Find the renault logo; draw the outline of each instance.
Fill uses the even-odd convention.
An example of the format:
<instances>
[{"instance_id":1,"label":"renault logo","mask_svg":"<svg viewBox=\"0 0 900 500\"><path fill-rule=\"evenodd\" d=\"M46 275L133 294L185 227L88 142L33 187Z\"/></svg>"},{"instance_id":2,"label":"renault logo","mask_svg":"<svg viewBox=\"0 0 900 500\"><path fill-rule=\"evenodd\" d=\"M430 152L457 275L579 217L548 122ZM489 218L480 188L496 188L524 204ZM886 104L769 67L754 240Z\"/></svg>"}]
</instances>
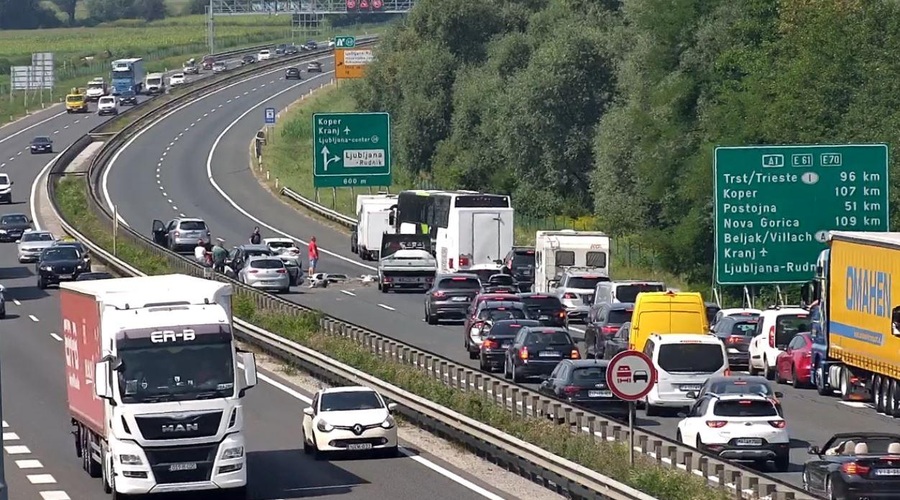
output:
<instances>
[{"instance_id":1,"label":"renault logo","mask_svg":"<svg viewBox=\"0 0 900 500\"><path fill-rule=\"evenodd\" d=\"M355 424L352 429L354 433L354 434L359 435L363 432L363 427L359 424Z\"/></svg>"}]
</instances>

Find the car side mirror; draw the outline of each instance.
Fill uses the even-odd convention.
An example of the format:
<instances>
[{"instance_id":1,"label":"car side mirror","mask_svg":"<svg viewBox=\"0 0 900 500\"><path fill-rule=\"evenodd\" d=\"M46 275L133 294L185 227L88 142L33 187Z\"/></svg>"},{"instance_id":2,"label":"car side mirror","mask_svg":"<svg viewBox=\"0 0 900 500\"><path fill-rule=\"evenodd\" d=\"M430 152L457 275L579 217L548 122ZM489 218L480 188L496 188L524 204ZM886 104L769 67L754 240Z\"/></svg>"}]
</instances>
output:
<instances>
[{"instance_id":1,"label":"car side mirror","mask_svg":"<svg viewBox=\"0 0 900 500\"><path fill-rule=\"evenodd\" d=\"M774 394L776 398L783 398L784 396L785 395L781 392L775 392Z\"/></svg>"},{"instance_id":2,"label":"car side mirror","mask_svg":"<svg viewBox=\"0 0 900 500\"><path fill-rule=\"evenodd\" d=\"M308 416L313 417L315 413L314 414L314 409L311 407L307 407L303 409L303 413Z\"/></svg>"},{"instance_id":3,"label":"car side mirror","mask_svg":"<svg viewBox=\"0 0 900 500\"><path fill-rule=\"evenodd\" d=\"M112 388L110 382L111 362L109 359L105 359L95 364L94 380L95 394L98 398L106 400L113 400Z\"/></svg>"},{"instance_id":4,"label":"car side mirror","mask_svg":"<svg viewBox=\"0 0 900 500\"><path fill-rule=\"evenodd\" d=\"M811 455L821 455L820 450L818 446L813 445L809 447L807 451Z\"/></svg>"},{"instance_id":5,"label":"car side mirror","mask_svg":"<svg viewBox=\"0 0 900 500\"><path fill-rule=\"evenodd\" d=\"M687 391L686 397L692 399L697 399L698 395L697 392L693 391L689 391L688 393Z\"/></svg>"},{"instance_id":6,"label":"car side mirror","mask_svg":"<svg viewBox=\"0 0 900 500\"><path fill-rule=\"evenodd\" d=\"M388 403L387 408L389 412L395 412L398 406L396 405L398 404L391 402L393 403Z\"/></svg>"}]
</instances>

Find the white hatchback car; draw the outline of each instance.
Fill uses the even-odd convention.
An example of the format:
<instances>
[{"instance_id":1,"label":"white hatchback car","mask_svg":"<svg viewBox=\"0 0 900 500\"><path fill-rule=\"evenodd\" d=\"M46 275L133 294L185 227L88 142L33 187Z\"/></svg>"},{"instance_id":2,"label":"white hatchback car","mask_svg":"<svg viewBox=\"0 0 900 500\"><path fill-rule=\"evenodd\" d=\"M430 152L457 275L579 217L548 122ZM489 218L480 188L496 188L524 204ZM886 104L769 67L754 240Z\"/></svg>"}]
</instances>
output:
<instances>
[{"instance_id":1,"label":"white hatchback car","mask_svg":"<svg viewBox=\"0 0 900 500\"><path fill-rule=\"evenodd\" d=\"M808 311L804 308L784 306L772 306L761 313L757 324L757 328L749 347L749 371L752 376L761 372L768 380L774 380L776 360L797 333L810 332L811 324Z\"/></svg>"},{"instance_id":2,"label":"white hatchback car","mask_svg":"<svg viewBox=\"0 0 900 500\"><path fill-rule=\"evenodd\" d=\"M270 50L266 49L259 51L257 58L260 61L270 60L272 58L272 54Z\"/></svg>"},{"instance_id":3,"label":"white hatchback car","mask_svg":"<svg viewBox=\"0 0 900 500\"><path fill-rule=\"evenodd\" d=\"M351 386L323 389L316 393L310 406L304 409L302 423L304 452L320 456L322 452L351 451L382 451L390 455L398 455L398 435L396 422L390 413L397 407L394 403L387 404L377 392L367 387L359 386Z\"/></svg>"},{"instance_id":4,"label":"white hatchback car","mask_svg":"<svg viewBox=\"0 0 900 500\"><path fill-rule=\"evenodd\" d=\"M726 394L720 395L709 394L698 401L678 424L677 438L679 442L728 460L753 461L763 465L770 460L774 461L776 468L780 473L788 471L790 464L790 437L786 422L779 414L775 405L771 400L761 395Z\"/></svg>"},{"instance_id":5,"label":"white hatchback car","mask_svg":"<svg viewBox=\"0 0 900 500\"><path fill-rule=\"evenodd\" d=\"M185 75L182 73L176 73L170 76L169 85L174 87L175 86L181 85L185 84Z\"/></svg>"}]
</instances>

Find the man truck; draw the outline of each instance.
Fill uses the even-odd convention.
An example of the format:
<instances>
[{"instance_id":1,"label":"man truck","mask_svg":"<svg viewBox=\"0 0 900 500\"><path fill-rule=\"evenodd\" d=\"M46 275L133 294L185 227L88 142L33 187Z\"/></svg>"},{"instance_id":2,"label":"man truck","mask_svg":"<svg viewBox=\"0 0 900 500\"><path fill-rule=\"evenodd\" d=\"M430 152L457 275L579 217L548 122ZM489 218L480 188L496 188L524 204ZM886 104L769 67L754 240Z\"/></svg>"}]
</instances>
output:
<instances>
[{"instance_id":1,"label":"man truck","mask_svg":"<svg viewBox=\"0 0 900 500\"><path fill-rule=\"evenodd\" d=\"M831 231L828 242L829 248L818 256L814 281L802 287L803 300L809 303L813 342L811 365L811 380L821 395L832 395L836 390L844 401L871 402L878 413L900 417L900 333L900 233ZM893 280L895 273L899 280Z\"/></svg>"},{"instance_id":2,"label":"man truck","mask_svg":"<svg viewBox=\"0 0 900 500\"><path fill-rule=\"evenodd\" d=\"M245 499L247 480L243 400L246 390L257 384L254 354L237 350L232 328L231 285L178 274L171 275L62 283L60 297L64 337L68 401L77 455L89 476L101 478L105 492L120 495L216 490L224 497Z\"/></svg>"},{"instance_id":3,"label":"man truck","mask_svg":"<svg viewBox=\"0 0 900 500\"><path fill-rule=\"evenodd\" d=\"M113 95L120 95L132 91L135 95L140 94L146 74L144 68L143 60L140 58L129 58L116 60L112 62L112 68L110 76L112 91Z\"/></svg>"}]
</instances>

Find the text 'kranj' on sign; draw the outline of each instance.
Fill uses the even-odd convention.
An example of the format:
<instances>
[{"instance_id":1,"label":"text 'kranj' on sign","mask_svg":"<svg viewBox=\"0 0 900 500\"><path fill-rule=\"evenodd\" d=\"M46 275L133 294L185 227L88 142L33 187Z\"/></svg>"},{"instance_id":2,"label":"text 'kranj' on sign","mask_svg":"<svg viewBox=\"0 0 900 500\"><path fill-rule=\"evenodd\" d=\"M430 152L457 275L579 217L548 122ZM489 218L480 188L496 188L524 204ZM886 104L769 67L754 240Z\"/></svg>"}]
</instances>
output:
<instances>
[{"instance_id":1,"label":"text 'kranj' on sign","mask_svg":"<svg viewBox=\"0 0 900 500\"><path fill-rule=\"evenodd\" d=\"M830 230L869 231L888 231L888 147L883 144L863 145L753 146L716 148L714 165L715 187L716 235L715 239L716 281L724 285L788 283L806 282L814 272L816 258L824 247Z\"/></svg>"}]
</instances>

